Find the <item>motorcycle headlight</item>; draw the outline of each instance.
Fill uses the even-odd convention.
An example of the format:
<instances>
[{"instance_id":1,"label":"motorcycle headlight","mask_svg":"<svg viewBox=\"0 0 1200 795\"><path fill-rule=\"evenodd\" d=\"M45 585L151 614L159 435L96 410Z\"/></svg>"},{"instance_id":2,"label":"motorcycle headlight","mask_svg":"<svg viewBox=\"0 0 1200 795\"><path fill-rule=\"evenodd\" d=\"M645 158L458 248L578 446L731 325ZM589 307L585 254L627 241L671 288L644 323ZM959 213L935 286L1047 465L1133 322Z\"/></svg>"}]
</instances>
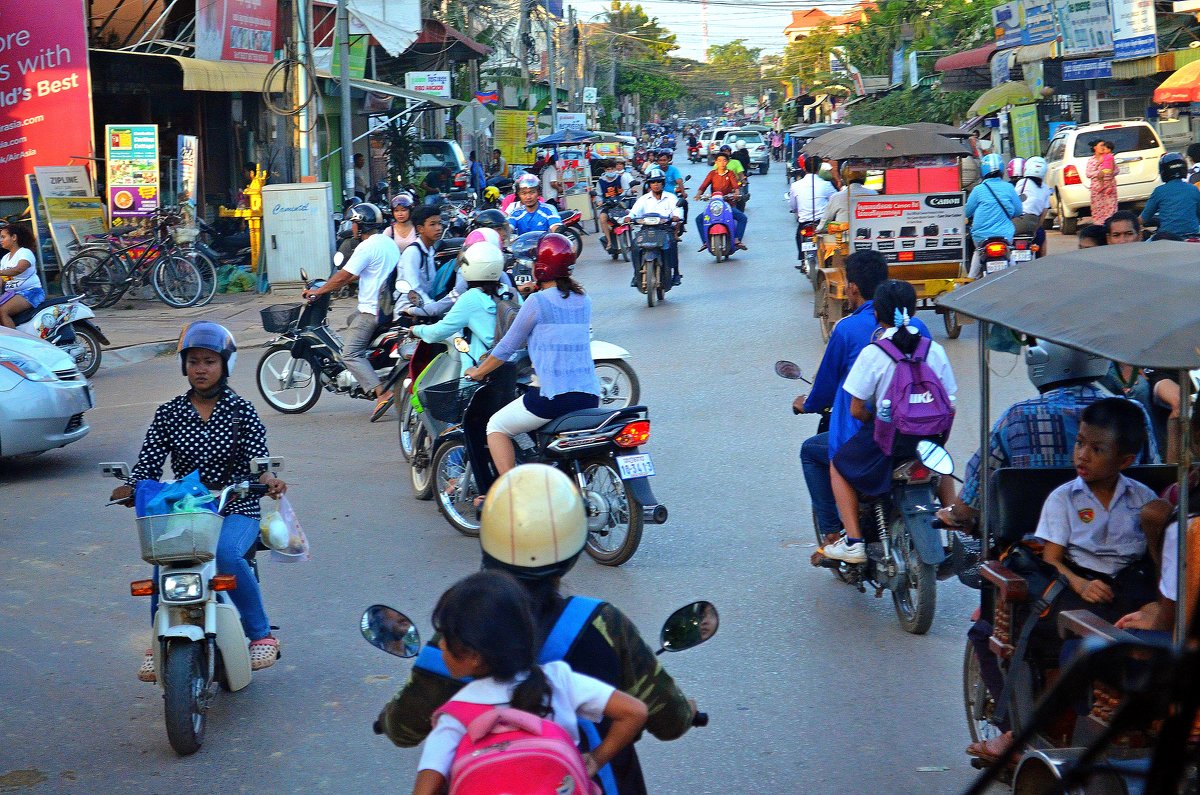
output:
<instances>
[{"instance_id":1,"label":"motorcycle headlight","mask_svg":"<svg viewBox=\"0 0 1200 795\"><path fill-rule=\"evenodd\" d=\"M162 601L193 601L199 599L203 592L202 579L200 573L188 572L190 573L172 574L163 575L161 584L160 593Z\"/></svg>"},{"instance_id":2,"label":"motorcycle headlight","mask_svg":"<svg viewBox=\"0 0 1200 795\"><path fill-rule=\"evenodd\" d=\"M12 352L6 352L0 351L0 366L27 380L38 382L49 382L59 380L52 370L39 362Z\"/></svg>"}]
</instances>

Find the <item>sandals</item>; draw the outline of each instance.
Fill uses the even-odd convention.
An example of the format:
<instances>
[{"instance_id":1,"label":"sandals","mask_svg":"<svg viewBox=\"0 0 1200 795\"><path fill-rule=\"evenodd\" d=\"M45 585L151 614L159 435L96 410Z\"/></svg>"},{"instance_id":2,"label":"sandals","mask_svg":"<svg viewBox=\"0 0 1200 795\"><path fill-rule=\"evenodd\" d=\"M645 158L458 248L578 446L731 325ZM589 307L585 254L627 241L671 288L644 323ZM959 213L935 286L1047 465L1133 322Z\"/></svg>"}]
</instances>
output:
<instances>
[{"instance_id":1,"label":"sandals","mask_svg":"<svg viewBox=\"0 0 1200 795\"><path fill-rule=\"evenodd\" d=\"M273 666L280 656L278 640L270 635L261 639L253 641L249 644L249 652L252 672Z\"/></svg>"},{"instance_id":2,"label":"sandals","mask_svg":"<svg viewBox=\"0 0 1200 795\"><path fill-rule=\"evenodd\" d=\"M156 683L157 679L155 670L153 649L147 648L142 664L138 670L137 677L139 681L150 683Z\"/></svg>"},{"instance_id":3,"label":"sandals","mask_svg":"<svg viewBox=\"0 0 1200 795\"><path fill-rule=\"evenodd\" d=\"M978 758L990 763L994 763L1008 752L1013 742L1013 736L1011 732L1006 732L996 737L972 743L966 749L967 756Z\"/></svg>"},{"instance_id":4,"label":"sandals","mask_svg":"<svg viewBox=\"0 0 1200 795\"><path fill-rule=\"evenodd\" d=\"M389 395L386 397L382 397L377 400L375 405L375 409L370 419L370 423L374 423L381 419L390 409L394 404L394 395Z\"/></svg>"}]
</instances>

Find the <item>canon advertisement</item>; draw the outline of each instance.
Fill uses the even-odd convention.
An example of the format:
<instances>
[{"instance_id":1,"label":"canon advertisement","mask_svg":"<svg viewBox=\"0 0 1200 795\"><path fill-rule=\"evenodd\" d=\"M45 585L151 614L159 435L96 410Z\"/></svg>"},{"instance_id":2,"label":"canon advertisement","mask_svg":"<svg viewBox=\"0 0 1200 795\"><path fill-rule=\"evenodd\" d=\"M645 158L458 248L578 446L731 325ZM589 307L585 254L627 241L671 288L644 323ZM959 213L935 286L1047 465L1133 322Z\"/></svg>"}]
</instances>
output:
<instances>
[{"instance_id":1,"label":"canon advertisement","mask_svg":"<svg viewBox=\"0 0 1200 795\"><path fill-rule=\"evenodd\" d=\"M962 193L939 193L935 194L887 195L852 197L852 209L849 233L853 251L876 250L883 254L890 264L963 262L965 254L966 222L964 212L966 196Z\"/></svg>"}]
</instances>

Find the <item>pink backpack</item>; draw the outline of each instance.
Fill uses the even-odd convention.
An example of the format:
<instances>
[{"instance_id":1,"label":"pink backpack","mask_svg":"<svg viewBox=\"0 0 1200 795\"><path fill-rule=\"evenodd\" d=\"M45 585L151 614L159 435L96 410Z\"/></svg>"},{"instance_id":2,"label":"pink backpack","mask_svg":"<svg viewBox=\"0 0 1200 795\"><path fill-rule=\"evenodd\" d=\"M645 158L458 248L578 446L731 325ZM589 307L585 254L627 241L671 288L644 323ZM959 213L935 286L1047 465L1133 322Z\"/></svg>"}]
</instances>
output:
<instances>
[{"instance_id":1,"label":"pink backpack","mask_svg":"<svg viewBox=\"0 0 1200 795\"><path fill-rule=\"evenodd\" d=\"M873 435L875 442L886 455L892 455L897 433L916 438L931 437L950 432L954 418L954 409L943 384L926 362L930 341L927 337L921 337L912 355L906 355L889 339L881 339L873 342L895 362L894 374L881 404L886 400L890 401L890 419L877 415Z\"/></svg>"},{"instance_id":2,"label":"pink backpack","mask_svg":"<svg viewBox=\"0 0 1200 795\"><path fill-rule=\"evenodd\" d=\"M521 710L451 700L444 704L433 716L445 714L462 723L467 729L456 751L449 777L450 795L599 795L601 789L589 779L582 756L566 731L553 721Z\"/></svg>"}]
</instances>

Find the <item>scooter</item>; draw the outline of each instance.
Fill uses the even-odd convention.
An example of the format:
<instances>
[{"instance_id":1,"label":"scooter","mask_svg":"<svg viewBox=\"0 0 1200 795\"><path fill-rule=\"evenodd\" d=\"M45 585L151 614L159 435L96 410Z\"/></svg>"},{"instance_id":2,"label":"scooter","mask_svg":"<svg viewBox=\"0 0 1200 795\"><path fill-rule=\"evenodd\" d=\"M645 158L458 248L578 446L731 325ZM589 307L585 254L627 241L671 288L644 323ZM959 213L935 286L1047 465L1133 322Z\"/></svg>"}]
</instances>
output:
<instances>
[{"instance_id":1,"label":"scooter","mask_svg":"<svg viewBox=\"0 0 1200 795\"><path fill-rule=\"evenodd\" d=\"M249 646L237 608L220 595L237 587L236 576L218 574L215 557L223 520L220 513L231 499L266 496L267 485L245 481L225 488L219 494L217 511L144 516L136 519L143 560L159 567L154 579L130 582L132 596L158 596L160 602L153 619L153 652L155 672L163 694L168 742L180 756L198 751L203 742L208 712L220 687L236 693L250 684L252 673ZM280 457L252 459L251 468L258 474L277 471L283 466ZM103 473L125 481L131 471L125 462L101 463ZM247 555L257 578L253 555L266 548L257 543Z\"/></svg>"},{"instance_id":2,"label":"scooter","mask_svg":"<svg viewBox=\"0 0 1200 795\"><path fill-rule=\"evenodd\" d=\"M638 227L633 243L640 262L636 284L640 293L645 295L649 307L653 307L659 302L665 300L665 296L672 288L672 273L667 261L667 251L673 246L677 246L674 229L673 218L654 214L648 214L633 221Z\"/></svg>"},{"instance_id":3,"label":"scooter","mask_svg":"<svg viewBox=\"0 0 1200 795\"><path fill-rule=\"evenodd\" d=\"M1013 257L1013 247L1008 240L998 237L993 237L985 241L983 245L977 248L981 263L981 275L987 275L1004 270L1016 261ZM1022 255L1027 258L1026 262L1033 259L1032 251Z\"/></svg>"},{"instance_id":4,"label":"scooter","mask_svg":"<svg viewBox=\"0 0 1200 795\"><path fill-rule=\"evenodd\" d=\"M816 235L817 221L807 221L799 223L798 233L801 240L801 250L803 254L803 258L797 268L803 274L811 274L815 277L817 269L817 250Z\"/></svg>"},{"instance_id":5,"label":"scooter","mask_svg":"<svg viewBox=\"0 0 1200 795\"><path fill-rule=\"evenodd\" d=\"M17 330L51 343L62 349L74 359L76 366L85 378L93 377L100 366L102 354L101 345L109 345L109 341L94 322L95 313L76 296L62 296L46 300L38 306L17 314L13 318Z\"/></svg>"},{"instance_id":6,"label":"scooter","mask_svg":"<svg viewBox=\"0 0 1200 795\"><path fill-rule=\"evenodd\" d=\"M688 150L688 158L690 163L699 163L703 158L701 154L701 148L698 142L696 145L689 145Z\"/></svg>"},{"instance_id":7,"label":"scooter","mask_svg":"<svg viewBox=\"0 0 1200 795\"><path fill-rule=\"evenodd\" d=\"M732 206L721 193L714 193L705 209L705 220L704 224L709 251L719 263L730 258L734 250L734 234L736 227ZM736 200L736 194L730 198Z\"/></svg>"},{"instance_id":8,"label":"scooter","mask_svg":"<svg viewBox=\"0 0 1200 795\"><path fill-rule=\"evenodd\" d=\"M583 248L583 237L586 233L581 224L581 211L568 211L561 214L561 226L558 232L570 239L576 257L581 255Z\"/></svg>"}]
</instances>

